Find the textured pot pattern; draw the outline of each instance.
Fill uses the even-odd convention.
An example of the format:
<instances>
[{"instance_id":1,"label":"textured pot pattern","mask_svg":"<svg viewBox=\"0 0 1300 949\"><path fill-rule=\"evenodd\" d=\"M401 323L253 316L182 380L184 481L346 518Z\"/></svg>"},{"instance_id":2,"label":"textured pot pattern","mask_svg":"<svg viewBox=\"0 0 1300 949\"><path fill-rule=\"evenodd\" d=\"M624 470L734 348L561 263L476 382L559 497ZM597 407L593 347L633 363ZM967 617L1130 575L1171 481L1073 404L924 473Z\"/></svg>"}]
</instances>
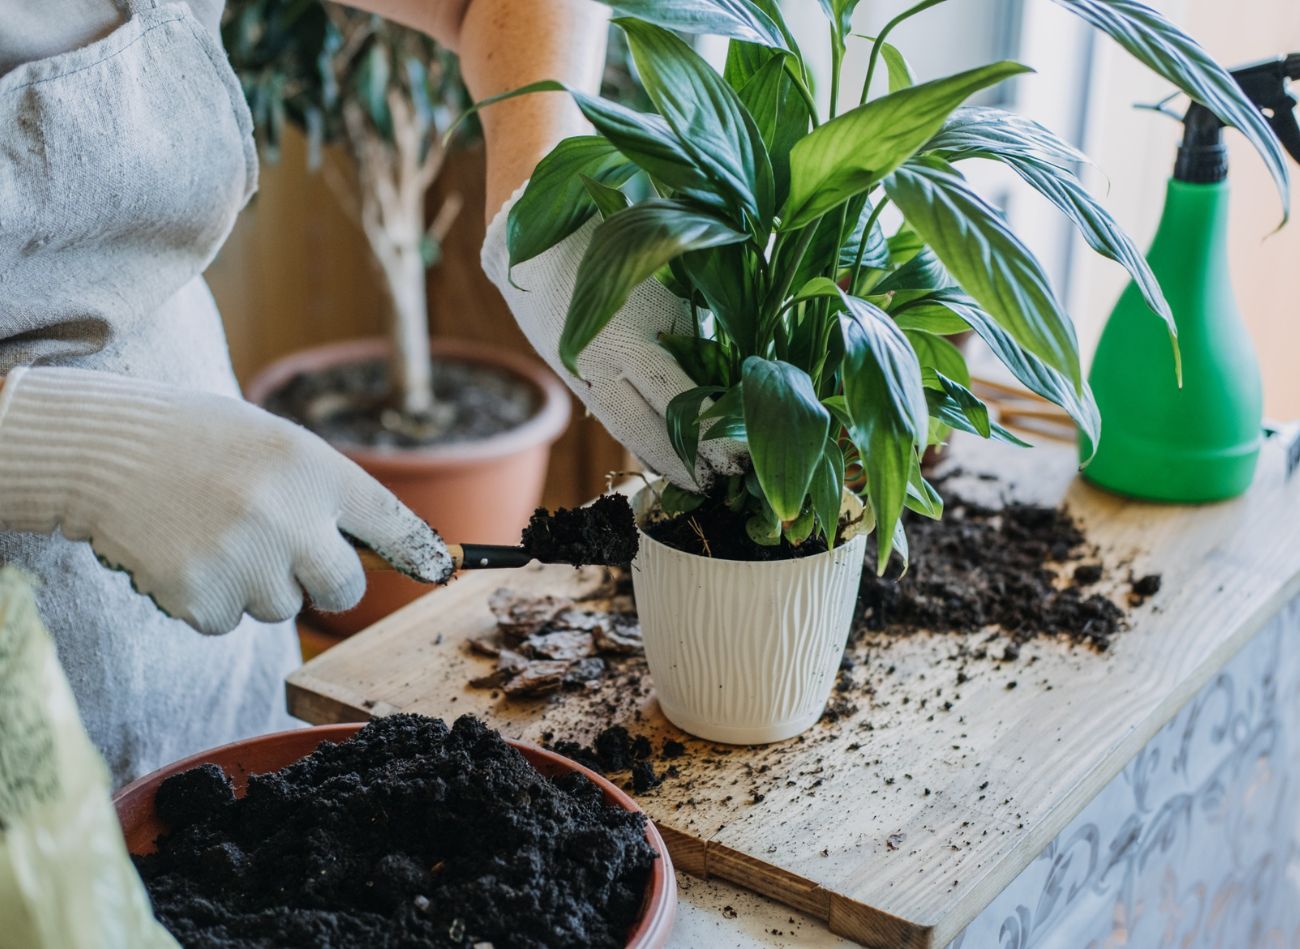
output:
<instances>
[{"instance_id":1,"label":"textured pot pattern","mask_svg":"<svg viewBox=\"0 0 1300 949\"><path fill-rule=\"evenodd\" d=\"M692 735L723 743L758 744L781 740L801 733L818 720L829 696L851 626L865 554L866 531L861 531L830 552L794 560L759 563L701 557L670 548L642 533L632 575L647 659L661 709L669 720ZM634 504L642 514L654 500L649 488L642 491ZM846 510L855 515L863 510L857 499L846 495Z\"/></svg>"}]
</instances>

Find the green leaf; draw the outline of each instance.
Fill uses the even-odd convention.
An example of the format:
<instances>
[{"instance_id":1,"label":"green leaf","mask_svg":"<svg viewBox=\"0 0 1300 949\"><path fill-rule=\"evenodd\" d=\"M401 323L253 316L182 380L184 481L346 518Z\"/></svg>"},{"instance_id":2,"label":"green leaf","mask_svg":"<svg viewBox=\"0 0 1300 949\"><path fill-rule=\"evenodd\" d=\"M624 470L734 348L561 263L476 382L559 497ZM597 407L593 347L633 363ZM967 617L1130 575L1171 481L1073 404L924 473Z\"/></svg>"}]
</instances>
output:
<instances>
[{"instance_id":1,"label":"green leaf","mask_svg":"<svg viewBox=\"0 0 1300 949\"><path fill-rule=\"evenodd\" d=\"M664 488L660 496L660 506L664 514L671 516L687 513L696 509L702 505L705 499L704 495L681 488L676 485L669 483Z\"/></svg>"},{"instance_id":2,"label":"green leaf","mask_svg":"<svg viewBox=\"0 0 1300 949\"><path fill-rule=\"evenodd\" d=\"M703 401L720 394L723 389L713 386L698 386L680 393L670 400L665 410L665 418L670 444L693 477L696 467L700 429L700 412Z\"/></svg>"},{"instance_id":3,"label":"green leaf","mask_svg":"<svg viewBox=\"0 0 1300 949\"><path fill-rule=\"evenodd\" d=\"M973 93L1029 69L1017 63L1000 62L882 96L828 121L800 140L791 151L791 188L782 215L782 229L790 230L804 225L855 194L865 192L908 159L936 133L949 113Z\"/></svg>"},{"instance_id":4,"label":"green leaf","mask_svg":"<svg viewBox=\"0 0 1300 949\"><path fill-rule=\"evenodd\" d=\"M1198 43L1183 33L1159 12L1136 0L1054 0L1060 5L1111 37L1137 59L1190 97L1204 105L1227 125L1237 128L1246 136L1264 161L1278 189L1284 211L1283 224L1287 219L1290 204L1288 167L1281 145L1262 114L1230 74L1213 60Z\"/></svg>"},{"instance_id":5,"label":"green leaf","mask_svg":"<svg viewBox=\"0 0 1300 949\"><path fill-rule=\"evenodd\" d=\"M931 370L925 370L926 396L932 418L943 424L968 433L1024 447L1030 446L998 423L990 419L987 406L965 387Z\"/></svg>"},{"instance_id":6,"label":"green leaf","mask_svg":"<svg viewBox=\"0 0 1300 949\"><path fill-rule=\"evenodd\" d=\"M750 356L742 366L744 415L754 472L769 504L782 523L792 521L799 515L828 434L829 414L817 399L811 380L805 372L787 363Z\"/></svg>"},{"instance_id":7,"label":"green leaf","mask_svg":"<svg viewBox=\"0 0 1300 949\"><path fill-rule=\"evenodd\" d=\"M906 507L915 513L933 520L939 520L942 516L944 505L942 498L935 489L922 475L919 457L912 468L907 489Z\"/></svg>"},{"instance_id":8,"label":"green leaf","mask_svg":"<svg viewBox=\"0 0 1300 949\"><path fill-rule=\"evenodd\" d=\"M790 152L794 145L808 132L809 116L806 104L798 92L786 67L784 54L772 54L765 65L758 69L738 90L738 95L745 108L753 118L768 152L772 164L775 202L783 201L788 192Z\"/></svg>"},{"instance_id":9,"label":"green leaf","mask_svg":"<svg viewBox=\"0 0 1300 949\"><path fill-rule=\"evenodd\" d=\"M984 106L961 106L951 114L936 135L927 142L922 151L939 153L950 160L972 157L1000 158L1011 156L1040 160L1068 172L1088 161L1087 156L1036 121L1003 109Z\"/></svg>"},{"instance_id":10,"label":"green leaf","mask_svg":"<svg viewBox=\"0 0 1300 949\"><path fill-rule=\"evenodd\" d=\"M899 327L909 334L909 341L912 333L925 333L938 336L956 335L970 331L969 325L944 305L926 302L890 311L891 316Z\"/></svg>"},{"instance_id":11,"label":"green leaf","mask_svg":"<svg viewBox=\"0 0 1300 949\"><path fill-rule=\"evenodd\" d=\"M936 335L903 331L917 356L921 370L932 369L966 385L970 385L970 373L963 355L952 342Z\"/></svg>"},{"instance_id":12,"label":"green leaf","mask_svg":"<svg viewBox=\"0 0 1300 949\"><path fill-rule=\"evenodd\" d=\"M843 453L833 438L829 438L817 465L810 487L812 506L829 545L834 547L844 489L844 464Z\"/></svg>"},{"instance_id":13,"label":"green leaf","mask_svg":"<svg viewBox=\"0 0 1300 949\"><path fill-rule=\"evenodd\" d=\"M583 174L579 174L580 179L603 220L629 207L630 202L626 194L617 188L606 185L595 179Z\"/></svg>"},{"instance_id":14,"label":"green leaf","mask_svg":"<svg viewBox=\"0 0 1300 949\"><path fill-rule=\"evenodd\" d=\"M641 113L611 101L592 96L554 80L543 80L481 100L461 116L457 124L476 112L504 100L540 92L562 91L569 93L584 116L609 143L659 183L709 206L722 208L723 204L709 178L680 144L676 135L661 116L650 113Z\"/></svg>"},{"instance_id":15,"label":"green leaf","mask_svg":"<svg viewBox=\"0 0 1300 949\"><path fill-rule=\"evenodd\" d=\"M993 353L1026 388L1063 408L1078 425L1085 441L1085 458L1091 458L1100 436L1101 422L1099 413L1090 389L1085 385L1081 393L1076 393L1074 386L1060 373L1021 347L1001 325L960 290L952 289L935 293L920 305L942 305L963 320L985 343Z\"/></svg>"},{"instance_id":16,"label":"green leaf","mask_svg":"<svg viewBox=\"0 0 1300 949\"><path fill-rule=\"evenodd\" d=\"M559 344L559 355L568 370L578 376L577 357L625 303L633 288L656 272L670 260L685 252L746 240L746 236L710 214L684 202L670 199L649 199L614 215L598 225L579 265L573 292Z\"/></svg>"},{"instance_id":17,"label":"green leaf","mask_svg":"<svg viewBox=\"0 0 1300 949\"><path fill-rule=\"evenodd\" d=\"M747 0L599 0L619 13L680 33L718 35L777 49L788 49L786 38L776 22L759 5Z\"/></svg>"},{"instance_id":18,"label":"green leaf","mask_svg":"<svg viewBox=\"0 0 1300 949\"><path fill-rule=\"evenodd\" d=\"M754 122L735 93L713 69L682 40L662 28L636 20L622 19L615 21L624 31L644 89L676 136L681 146L727 198L729 203L742 213L756 239L765 235L774 211L774 188L772 167L766 148Z\"/></svg>"},{"instance_id":19,"label":"green leaf","mask_svg":"<svg viewBox=\"0 0 1300 949\"><path fill-rule=\"evenodd\" d=\"M678 364L697 385L726 385L730 383L728 361L722 346L717 340L702 337L660 333L658 343L670 353Z\"/></svg>"},{"instance_id":20,"label":"green leaf","mask_svg":"<svg viewBox=\"0 0 1300 949\"><path fill-rule=\"evenodd\" d=\"M754 354L756 345L758 306L753 298L754 286L752 256L743 245L735 244L687 254L679 259L687 276L706 301L710 310L726 333L736 344L743 355Z\"/></svg>"},{"instance_id":21,"label":"green leaf","mask_svg":"<svg viewBox=\"0 0 1300 949\"><path fill-rule=\"evenodd\" d=\"M1108 212L1094 199L1072 173L1016 156L1004 156L1003 160L1024 180L1060 210L1073 223L1089 246L1097 253L1120 264L1131 276L1150 309L1166 323L1173 349L1176 375L1180 385L1182 377L1181 355L1177 341L1177 325L1159 283L1139 248Z\"/></svg>"},{"instance_id":22,"label":"green leaf","mask_svg":"<svg viewBox=\"0 0 1300 949\"><path fill-rule=\"evenodd\" d=\"M915 231L923 237L955 279L986 311L993 313L1019 344L1068 378L1081 394L1083 382L1074 327L1059 303L1039 262L1011 231L1000 213L969 188L959 173L944 160L929 156L906 163L885 182L886 191Z\"/></svg>"},{"instance_id":23,"label":"green leaf","mask_svg":"<svg viewBox=\"0 0 1300 949\"><path fill-rule=\"evenodd\" d=\"M892 93L913 86L915 82L910 66L901 52L893 45L887 42L882 42L880 46L880 54L886 65L888 76L888 91ZM852 34L859 38L875 42L876 37L858 34Z\"/></svg>"},{"instance_id":24,"label":"green leaf","mask_svg":"<svg viewBox=\"0 0 1300 949\"><path fill-rule=\"evenodd\" d=\"M819 0L823 10L837 37L844 37L850 35L852 15L860 0Z\"/></svg>"},{"instance_id":25,"label":"green leaf","mask_svg":"<svg viewBox=\"0 0 1300 949\"><path fill-rule=\"evenodd\" d=\"M883 572L888 560L893 529L902 511L910 470L919 447L923 447L928 427L928 411L917 358L906 337L882 310L859 298L845 295L844 300L848 312L841 320L846 351L843 367L843 389L850 420L849 433L860 451L868 482L867 489L878 527L878 572Z\"/></svg>"},{"instance_id":26,"label":"green leaf","mask_svg":"<svg viewBox=\"0 0 1300 949\"><path fill-rule=\"evenodd\" d=\"M804 543L813 532L816 525L816 519L814 510L810 505L806 505L797 518L784 528L783 534L788 543L792 546L797 547Z\"/></svg>"},{"instance_id":27,"label":"green leaf","mask_svg":"<svg viewBox=\"0 0 1300 949\"><path fill-rule=\"evenodd\" d=\"M850 268L857 260L858 248L873 210L872 202L864 200L861 209L854 220L854 224L848 237L840 248L839 257L839 268ZM867 268L882 268L888 265L890 260L888 242L878 218L871 226L872 227L862 259L862 267ZM853 206L851 202L849 206L852 213Z\"/></svg>"}]
</instances>

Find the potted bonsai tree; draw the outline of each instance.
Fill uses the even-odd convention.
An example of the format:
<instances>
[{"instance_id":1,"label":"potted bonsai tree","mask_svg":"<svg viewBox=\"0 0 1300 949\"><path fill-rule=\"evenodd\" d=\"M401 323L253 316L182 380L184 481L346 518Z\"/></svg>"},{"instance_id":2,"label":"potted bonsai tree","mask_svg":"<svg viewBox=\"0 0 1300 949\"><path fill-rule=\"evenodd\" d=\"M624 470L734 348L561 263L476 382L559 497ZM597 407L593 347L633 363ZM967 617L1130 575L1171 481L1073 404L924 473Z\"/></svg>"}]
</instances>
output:
<instances>
[{"instance_id":1,"label":"potted bonsai tree","mask_svg":"<svg viewBox=\"0 0 1300 949\"><path fill-rule=\"evenodd\" d=\"M877 530L875 569L883 571L893 551L907 559L902 510L937 519L943 502L921 474L920 454L954 429L1015 442L971 392L967 363L945 335L972 330L1025 386L1065 409L1093 445L1101 424L1080 365L1075 332L1037 259L960 173L963 161L986 158L1009 166L1076 224L1090 247L1127 268L1176 347L1171 311L1137 247L1075 177L1081 154L1036 122L1002 110L962 104L972 93L1030 71L1002 61L918 85L888 35L899 23L944 1L922 0L868 39L850 38L849 21L857 0L822 0L835 66L825 115L815 106L809 69L774 0L607 0L615 7L653 113L639 113L574 92L597 135L562 142L538 168L509 220L512 265L551 247L595 214L603 218L580 265L559 351L575 374L578 357L643 279L658 279L691 305L695 324L660 340L694 381L667 409L668 432L689 471L704 439L737 438L747 445L752 469L691 492L656 484L638 497L644 532L633 575L650 667L664 714L687 731L722 742L763 742L796 735L821 715L847 635L862 566L865 529ZM1263 120L1226 72L1157 12L1133 0L1056 0L1114 39L1149 67L1248 135L1285 194L1288 180L1279 146ZM870 42L868 75L861 91L841 89L839 66L847 42ZM679 35L710 32L731 38L725 68L720 76ZM560 218L530 212L554 204L562 192L573 212ZM880 217L891 204L902 222L886 235ZM633 201L626 183L649 183L651 197ZM888 92L871 97L876 72L888 77ZM506 95L563 88L545 81Z\"/></svg>"},{"instance_id":2,"label":"potted bonsai tree","mask_svg":"<svg viewBox=\"0 0 1300 949\"><path fill-rule=\"evenodd\" d=\"M250 105L262 153L275 159L285 127L296 126L307 136L311 166L323 169L332 189L365 236L390 303L386 338L337 343L292 355L267 367L249 386L249 397L310 427L359 462L448 537L511 543L540 500L550 447L568 423L569 397L546 370L495 349L430 339L426 278L462 206L454 192L428 214L428 196L448 154L444 133L467 102L453 58L423 34L372 16L314 0L290 4L271 0L233 0L226 8L222 35ZM347 632L367 625L423 591L417 584L394 574L373 574L364 602L348 615L319 618L334 631ZM349 160L346 173L321 161L323 147L337 143Z\"/></svg>"}]
</instances>

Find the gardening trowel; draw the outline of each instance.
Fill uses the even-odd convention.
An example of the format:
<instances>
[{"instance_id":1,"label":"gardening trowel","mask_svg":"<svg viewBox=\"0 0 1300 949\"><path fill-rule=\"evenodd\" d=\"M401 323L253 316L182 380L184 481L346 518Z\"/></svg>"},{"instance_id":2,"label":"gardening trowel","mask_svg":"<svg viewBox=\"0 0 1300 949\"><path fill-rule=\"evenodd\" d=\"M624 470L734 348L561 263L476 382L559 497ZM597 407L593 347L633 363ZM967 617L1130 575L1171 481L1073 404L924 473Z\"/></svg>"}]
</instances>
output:
<instances>
[{"instance_id":1,"label":"gardening trowel","mask_svg":"<svg viewBox=\"0 0 1300 949\"><path fill-rule=\"evenodd\" d=\"M560 508L553 514L539 507L524 529L519 546L480 544L447 544L455 569L514 568L533 562L628 567L638 548L637 528L630 505L624 495L612 494L603 496L588 506L571 509ZM359 548L358 553L365 570L381 571L396 569L371 549Z\"/></svg>"}]
</instances>

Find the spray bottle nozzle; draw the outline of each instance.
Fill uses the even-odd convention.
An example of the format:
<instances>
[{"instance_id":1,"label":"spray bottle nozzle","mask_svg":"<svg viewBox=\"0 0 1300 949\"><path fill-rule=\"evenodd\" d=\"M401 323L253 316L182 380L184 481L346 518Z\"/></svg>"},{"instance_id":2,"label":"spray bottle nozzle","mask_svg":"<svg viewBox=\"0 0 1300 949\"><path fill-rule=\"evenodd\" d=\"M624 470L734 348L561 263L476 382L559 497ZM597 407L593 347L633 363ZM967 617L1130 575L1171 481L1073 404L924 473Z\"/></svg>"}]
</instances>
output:
<instances>
[{"instance_id":1,"label":"spray bottle nozzle","mask_svg":"<svg viewBox=\"0 0 1300 949\"><path fill-rule=\"evenodd\" d=\"M1246 95L1260 110L1283 145L1296 161L1300 163L1300 128L1295 111L1298 99L1289 91L1289 81L1300 80L1300 52L1245 65L1230 72ZM1227 152L1222 139L1224 124L1210 109L1198 102L1192 102L1183 118L1184 133L1173 175L1178 180L1203 183L1221 181L1227 176Z\"/></svg>"}]
</instances>

